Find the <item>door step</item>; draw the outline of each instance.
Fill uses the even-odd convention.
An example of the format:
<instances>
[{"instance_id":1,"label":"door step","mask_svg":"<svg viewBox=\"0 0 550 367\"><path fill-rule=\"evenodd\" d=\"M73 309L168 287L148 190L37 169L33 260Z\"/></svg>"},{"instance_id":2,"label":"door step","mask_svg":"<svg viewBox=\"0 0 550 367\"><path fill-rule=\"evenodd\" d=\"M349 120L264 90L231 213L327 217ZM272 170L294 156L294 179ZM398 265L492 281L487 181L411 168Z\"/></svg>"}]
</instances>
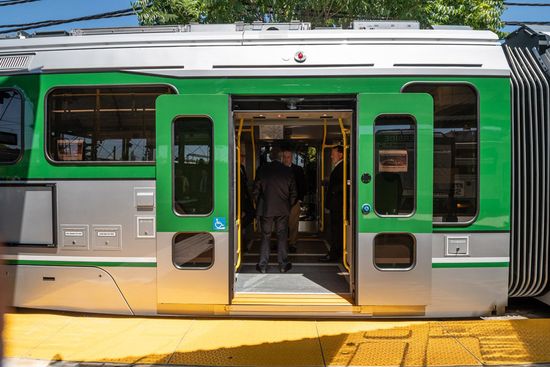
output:
<instances>
[{"instance_id":1,"label":"door step","mask_svg":"<svg viewBox=\"0 0 550 367\"><path fill-rule=\"evenodd\" d=\"M250 313L281 315L313 315L320 316L324 314L352 314L360 311L360 309L352 304L352 299L351 294L336 294L332 293L322 294L282 293L236 293L231 305L227 307L230 314L252 314Z\"/></svg>"}]
</instances>

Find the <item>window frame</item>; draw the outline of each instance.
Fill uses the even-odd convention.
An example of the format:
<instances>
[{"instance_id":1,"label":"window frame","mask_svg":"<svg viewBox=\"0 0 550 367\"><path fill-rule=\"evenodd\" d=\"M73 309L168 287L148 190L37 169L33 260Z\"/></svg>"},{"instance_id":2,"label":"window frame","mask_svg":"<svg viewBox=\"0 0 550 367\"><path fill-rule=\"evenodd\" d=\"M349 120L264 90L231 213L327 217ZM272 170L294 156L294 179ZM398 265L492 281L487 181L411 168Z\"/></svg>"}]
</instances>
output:
<instances>
[{"instance_id":1,"label":"window frame","mask_svg":"<svg viewBox=\"0 0 550 367\"><path fill-rule=\"evenodd\" d=\"M171 175L172 203L171 205L173 213L178 217L184 218L193 217L210 217L214 211L215 205L215 186L214 182L215 172L215 155L214 119L209 115L177 115L172 119L170 131L171 135L170 139L171 143L170 151L171 169ZM210 124L211 134L211 155L210 159L212 163L211 173L212 173L211 185L212 201L211 209L208 213L200 214L182 214L177 211L175 207L175 162L174 157L175 149L175 122L181 118L207 118Z\"/></svg>"},{"instance_id":2,"label":"window frame","mask_svg":"<svg viewBox=\"0 0 550 367\"><path fill-rule=\"evenodd\" d=\"M20 105L20 140L21 142L20 147L20 151L18 156L15 160L11 161L5 161L7 162L0 161L0 165L5 166L9 166L18 164L22 160L24 155L25 145L25 100L23 92L21 89L14 87L1 87L0 92L5 91L13 91L19 95L21 100Z\"/></svg>"},{"instance_id":3,"label":"window frame","mask_svg":"<svg viewBox=\"0 0 550 367\"><path fill-rule=\"evenodd\" d=\"M414 115L408 114L383 113L376 116L373 122L373 166L374 170L373 181L373 212L380 218L409 218L414 216L417 210L418 196L418 179L417 175L418 169L418 125L416 117ZM376 121L381 117L401 117L404 116L410 118L414 125L415 130L414 151L414 160L415 164L414 179L414 203L413 210L409 213L405 215L386 215L378 213L376 209L376 173L377 169L376 154Z\"/></svg>"},{"instance_id":4,"label":"window frame","mask_svg":"<svg viewBox=\"0 0 550 367\"><path fill-rule=\"evenodd\" d=\"M459 227L461 228L470 226L477 221L480 211L480 192L481 188L480 184L481 178L481 167L480 152L481 142L480 137L481 125L480 102L480 94L478 88L472 83L468 81L445 81L409 81L402 86L400 90L401 93L419 93L432 94L425 92L406 92L403 90L412 85L444 86L465 86L470 88L474 92L476 99L476 115L477 131L476 135L477 141L477 146L476 150L477 154L476 161L477 168L476 191L476 209L475 213L470 220L462 222L437 222L433 221L433 211L432 214L432 223L433 227ZM434 122L433 130L435 130L435 113L433 114ZM432 192L432 202L433 200L433 190ZM435 135L432 136L435 140Z\"/></svg>"},{"instance_id":5,"label":"window frame","mask_svg":"<svg viewBox=\"0 0 550 367\"><path fill-rule=\"evenodd\" d=\"M216 240L212 233L204 231L198 232L189 232L181 231L175 233L172 238L171 243L171 260L173 265L177 270L192 271L202 271L211 269L215 265ZM176 264L174 256L174 250L173 252L175 241L177 236L182 234L190 234L195 235L202 234L206 234L210 236L213 242L212 255L212 260L209 266L205 267L183 267Z\"/></svg>"},{"instance_id":6,"label":"window frame","mask_svg":"<svg viewBox=\"0 0 550 367\"><path fill-rule=\"evenodd\" d=\"M408 232L380 232L375 235L372 241L373 247L372 259L374 268L379 271L384 272L407 272L412 270L416 268L417 262L417 249L418 249L416 236L412 233ZM377 265L376 260L376 239L383 235L404 235L408 236L412 238L413 244L413 260L410 266L406 268L382 268Z\"/></svg>"},{"instance_id":7,"label":"window frame","mask_svg":"<svg viewBox=\"0 0 550 367\"><path fill-rule=\"evenodd\" d=\"M56 160L50 155L49 148L49 141L51 124L49 118L48 103L48 99L53 92L58 89L69 88L121 88L144 87L167 87L172 90L173 94L178 95L179 93L178 89L173 85L168 83L142 83L138 84L79 84L57 85L48 89L44 96L44 124L43 128L44 136L44 153L47 161L51 164L57 166L156 166L156 160L148 161L62 161ZM155 142L156 140L156 117L155 119Z\"/></svg>"}]
</instances>

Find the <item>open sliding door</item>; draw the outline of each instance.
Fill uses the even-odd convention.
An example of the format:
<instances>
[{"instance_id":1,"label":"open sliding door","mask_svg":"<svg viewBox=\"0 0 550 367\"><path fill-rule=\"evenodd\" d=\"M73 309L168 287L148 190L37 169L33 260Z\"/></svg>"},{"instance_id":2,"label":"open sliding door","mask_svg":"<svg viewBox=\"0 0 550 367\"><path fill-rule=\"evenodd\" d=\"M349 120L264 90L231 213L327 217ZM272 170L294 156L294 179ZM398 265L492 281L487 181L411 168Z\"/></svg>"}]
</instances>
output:
<instances>
[{"instance_id":1,"label":"open sliding door","mask_svg":"<svg viewBox=\"0 0 550 367\"><path fill-rule=\"evenodd\" d=\"M230 256L229 225L229 175L228 122L229 100L227 95L162 95L156 101L156 173L157 221L157 276L158 302L160 311L194 310L191 305L210 305L228 305L230 284L229 276ZM201 307L202 311L208 311L209 307Z\"/></svg>"},{"instance_id":2,"label":"open sliding door","mask_svg":"<svg viewBox=\"0 0 550 367\"><path fill-rule=\"evenodd\" d=\"M404 310L416 310L420 313L429 302L431 291L433 168L433 101L431 96L426 94L359 94L358 130L357 175L358 212L357 285L358 305L384 307L391 313L390 307L395 306L395 311Z\"/></svg>"}]
</instances>

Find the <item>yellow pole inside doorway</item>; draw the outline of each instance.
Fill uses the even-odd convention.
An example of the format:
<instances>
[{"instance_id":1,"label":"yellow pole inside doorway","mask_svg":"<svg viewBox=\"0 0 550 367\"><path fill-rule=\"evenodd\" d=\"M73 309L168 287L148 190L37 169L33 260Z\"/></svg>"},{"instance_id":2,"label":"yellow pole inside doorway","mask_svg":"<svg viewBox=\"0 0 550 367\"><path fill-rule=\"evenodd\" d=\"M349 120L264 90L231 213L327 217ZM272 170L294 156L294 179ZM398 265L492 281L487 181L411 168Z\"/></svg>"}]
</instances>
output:
<instances>
[{"instance_id":1,"label":"yellow pole inside doorway","mask_svg":"<svg viewBox=\"0 0 550 367\"><path fill-rule=\"evenodd\" d=\"M241 264L241 246L242 237L241 220L242 216L241 209L242 211L241 204L241 136L243 128L244 119L240 118L239 127L237 137L237 216L238 216L236 221L237 229L237 261L235 265L235 270L238 270Z\"/></svg>"},{"instance_id":2,"label":"yellow pole inside doorway","mask_svg":"<svg viewBox=\"0 0 550 367\"><path fill-rule=\"evenodd\" d=\"M325 206L325 188L323 184L325 177L325 158L324 160L325 154L326 145L327 129L327 122L325 118L323 121L323 137L321 151L321 203L320 208L321 212L320 219L320 232L324 231L324 220L325 212L324 214Z\"/></svg>"},{"instance_id":3,"label":"yellow pole inside doorway","mask_svg":"<svg viewBox=\"0 0 550 367\"><path fill-rule=\"evenodd\" d=\"M339 121L338 119L343 139L343 170L343 264L347 271L350 272L350 267L347 261L347 228L349 224L348 222L347 207L347 174L348 176L347 167L347 159L348 151L347 134L343 123L343 119L340 116Z\"/></svg>"}]
</instances>

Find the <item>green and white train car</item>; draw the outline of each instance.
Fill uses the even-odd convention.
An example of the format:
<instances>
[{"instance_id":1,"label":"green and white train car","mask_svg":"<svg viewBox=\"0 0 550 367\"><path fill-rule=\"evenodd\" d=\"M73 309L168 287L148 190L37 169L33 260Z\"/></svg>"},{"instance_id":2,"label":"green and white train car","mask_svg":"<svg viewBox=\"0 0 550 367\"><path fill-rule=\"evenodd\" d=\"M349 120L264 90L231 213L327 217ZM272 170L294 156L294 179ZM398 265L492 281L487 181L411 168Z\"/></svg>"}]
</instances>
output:
<instances>
[{"instance_id":1,"label":"green and white train car","mask_svg":"<svg viewBox=\"0 0 550 367\"><path fill-rule=\"evenodd\" d=\"M472 316L504 312L513 286L517 295L542 296L548 291L548 216L525 224L541 235L536 255L529 238L512 240L512 183L519 166L514 152L513 103L511 68L497 36L489 31L396 29L364 29L358 21L354 30L310 30L308 24L200 25L164 27L78 30L69 33L13 37L0 40L0 229L5 245L3 275L12 286L12 305L19 307L135 315L179 314L289 316ZM250 180L273 144L289 145L295 151L294 161L305 168L308 189L302 207L298 253L292 254L293 272L257 274L253 268L258 252L252 224L244 233L239 222L241 186L247 185L237 163L244 164ZM327 250L328 215L324 209L324 183L330 172L329 149L339 143L346 147L348 199L344 200L344 255L340 262L322 265L315 260ZM515 204L544 210L550 195L539 198L534 191L547 192L548 157L535 160L546 170L537 175L538 186L517 193ZM514 259L526 251L533 254L524 266ZM540 158L549 140L540 139ZM518 178L529 179L531 165ZM522 157L535 163L527 150Z\"/></svg>"}]
</instances>

